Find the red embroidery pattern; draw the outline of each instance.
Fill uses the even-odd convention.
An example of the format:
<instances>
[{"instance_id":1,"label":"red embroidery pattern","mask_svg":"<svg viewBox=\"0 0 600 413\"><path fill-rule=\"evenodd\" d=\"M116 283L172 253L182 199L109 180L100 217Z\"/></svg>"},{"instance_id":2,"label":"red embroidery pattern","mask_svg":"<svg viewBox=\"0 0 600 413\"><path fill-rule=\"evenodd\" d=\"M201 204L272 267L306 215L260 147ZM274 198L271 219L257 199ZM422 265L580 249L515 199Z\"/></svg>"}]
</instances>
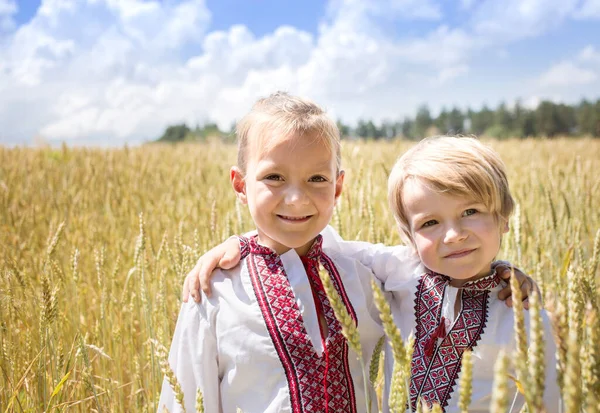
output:
<instances>
[{"instance_id":1,"label":"red embroidery pattern","mask_svg":"<svg viewBox=\"0 0 600 413\"><path fill-rule=\"evenodd\" d=\"M455 385L461 366L462 356L465 350L475 348L486 326L489 294L489 290L499 284L499 278L494 275L464 285L462 291L462 309L451 329L445 337L439 337L442 330L440 324L445 322L441 316L444 293L450 279L440 274L424 274L419 281L415 301L416 333L415 346L411 366L410 401L413 410L416 410L416 403L419 398L431 405L436 402L445 410ZM438 339L442 340L436 350Z\"/></svg>"},{"instance_id":2,"label":"red embroidery pattern","mask_svg":"<svg viewBox=\"0 0 600 413\"><path fill-rule=\"evenodd\" d=\"M292 412L297 413L319 412L336 413L356 412L356 404L354 390L348 362L348 345L341 332L341 327L326 296L317 273L309 274L310 281L322 306L323 314L328 326L329 334L325 342L325 350L321 356L317 354L303 323L303 319L279 256L269 249L257 244L255 238L247 239L240 237L240 244L247 243L246 260L256 297L268 330L284 369L288 382ZM322 239L319 235L306 258L313 261L316 269L319 260L323 261L324 266L330 274L334 284L352 316L356 318L344 289L338 272L331 260L321 252Z\"/></svg>"}]
</instances>

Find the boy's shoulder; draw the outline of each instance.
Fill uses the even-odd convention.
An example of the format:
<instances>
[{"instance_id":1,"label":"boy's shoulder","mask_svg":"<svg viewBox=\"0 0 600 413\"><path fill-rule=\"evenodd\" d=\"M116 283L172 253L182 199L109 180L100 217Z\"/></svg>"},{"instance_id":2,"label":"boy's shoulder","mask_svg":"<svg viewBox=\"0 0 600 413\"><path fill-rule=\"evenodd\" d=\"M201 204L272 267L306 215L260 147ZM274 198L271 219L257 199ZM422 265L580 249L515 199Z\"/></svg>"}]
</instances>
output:
<instances>
[{"instance_id":1,"label":"boy's shoulder","mask_svg":"<svg viewBox=\"0 0 600 413\"><path fill-rule=\"evenodd\" d=\"M211 293L211 297L206 297L202 292L202 301L206 301L215 304L218 302L218 298L222 296L228 296L236 289L238 284L242 282L244 277L247 273L245 259L242 259L236 267L229 269L224 269L218 268L214 269L210 277Z\"/></svg>"},{"instance_id":2,"label":"boy's shoulder","mask_svg":"<svg viewBox=\"0 0 600 413\"><path fill-rule=\"evenodd\" d=\"M328 247L324 246L322 251L325 256L329 258L337 265L342 265L347 266L350 268L355 267L359 271L365 271L372 272L357 259L349 255L338 249Z\"/></svg>"}]
</instances>

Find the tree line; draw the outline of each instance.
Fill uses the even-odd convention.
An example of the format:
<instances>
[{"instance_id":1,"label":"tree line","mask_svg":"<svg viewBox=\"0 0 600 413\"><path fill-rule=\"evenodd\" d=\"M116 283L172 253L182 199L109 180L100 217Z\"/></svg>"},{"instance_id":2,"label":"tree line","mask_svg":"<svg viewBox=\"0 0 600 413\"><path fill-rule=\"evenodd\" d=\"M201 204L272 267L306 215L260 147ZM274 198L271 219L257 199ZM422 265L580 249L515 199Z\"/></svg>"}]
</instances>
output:
<instances>
[{"instance_id":1,"label":"tree line","mask_svg":"<svg viewBox=\"0 0 600 413\"><path fill-rule=\"evenodd\" d=\"M354 128L340 121L336 122L343 138L353 137L369 139L389 139L397 137L408 139L419 139L425 136L443 134L473 134L479 136L486 136L500 139L511 138L570 136L587 136L600 137L600 99L594 101L582 100L579 104L571 105L543 101L534 109L527 109L518 100L511 108L502 102L493 110L484 105L479 111L469 109L464 111L456 107L451 109L443 108L437 116L433 116L427 104L419 107L415 116L393 121L385 121L377 125L371 120L360 119ZM159 142L201 141L213 136L226 141L235 141L233 125L229 131L222 131L214 122L192 128L183 123L167 127Z\"/></svg>"}]
</instances>

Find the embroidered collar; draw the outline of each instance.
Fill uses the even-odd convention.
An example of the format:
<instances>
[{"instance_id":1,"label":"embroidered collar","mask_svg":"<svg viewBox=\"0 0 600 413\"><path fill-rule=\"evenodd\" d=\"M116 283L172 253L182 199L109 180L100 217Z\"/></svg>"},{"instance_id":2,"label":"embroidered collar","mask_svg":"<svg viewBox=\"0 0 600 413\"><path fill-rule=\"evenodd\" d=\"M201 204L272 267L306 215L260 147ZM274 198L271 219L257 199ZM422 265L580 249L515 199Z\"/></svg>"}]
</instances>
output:
<instances>
[{"instance_id":1,"label":"embroidered collar","mask_svg":"<svg viewBox=\"0 0 600 413\"><path fill-rule=\"evenodd\" d=\"M497 287L501 284L501 279L497 273L493 269L491 274L479 279L467 282L460 287L455 288L466 290L477 291L490 291ZM427 270L427 275L434 277L438 277L442 279L449 285L452 280L451 278L445 275L433 272L434 271Z\"/></svg>"},{"instance_id":2,"label":"embroidered collar","mask_svg":"<svg viewBox=\"0 0 600 413\"><path fill-rule=\"evenodd\" d=\"M258 236L256 235L247 239L249 246L249 252L253 254L267 256L277 256L278 254L272 249L266 246L262 245L258 243ZM319 234L315 239L311 247L308 252L303 258L312 260L316 260L320 259L322 252L322 246L323 240L322 235Z\"/></svg>"}]
</instances>

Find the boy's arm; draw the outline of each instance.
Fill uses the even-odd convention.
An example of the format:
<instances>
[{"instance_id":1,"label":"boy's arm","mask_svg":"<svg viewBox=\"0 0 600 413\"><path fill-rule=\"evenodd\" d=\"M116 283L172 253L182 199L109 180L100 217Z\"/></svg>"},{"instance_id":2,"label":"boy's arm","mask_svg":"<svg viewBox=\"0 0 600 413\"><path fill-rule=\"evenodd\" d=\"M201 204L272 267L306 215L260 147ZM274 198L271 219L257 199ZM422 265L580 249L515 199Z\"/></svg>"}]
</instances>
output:
<instances>
[{"instance_id":1,"label":"boy's arm","mask_svg":"<svg viewBox=\"0 0 600 413\"><path fill-rule=\"evenodd\" d=\"M345 241L339 235L331 226L327 226L322 232L323 240L323 246L338 251L342 254L357 260L363 265L372 271L376 279L382 283L384 289L389 289L387 284L394 285L400 285L406 281L411 279L414 271L420 263L417 255L415 255L410 247L400 245L396 246L387 246L383 244L375 244L359 241Z\"/></svg>"},{"instance_id":2,"label":"boy's arm","mask_svg":"<svg viewBox=\"0 0 600 413\"><path fill-rule=\"evenodd\" d=\"M219 377L217 358L216 338L206 313L206 307L190 302L182 305L169 354L169 365L170 371L165 371L158 412L163 412L165 406L171 412L183 412L178 393L183 395L183 402L186 411L196 411L197 388L202 390L204 411L211 412L221 412ZM174 390L173 378L176 378L180 390Z\"/></svg>"},{"instance_id":3,"label":"boy's arm","mask_svg":"<svg viewBox=\"0 0 600 413\"><path fill-rule=\"evenodd\" d=\"M210 288L210 280L212 272L217 268L230 269L238 265L241 258L240 244L238 236L231 236L227 240L208 251L198 260L195 266L187 275L184 281L182 297L183 302L187 304L190 294L195 302L200 302L200 288L209 297L211 293Z\"/></svg>"},{"instance_id":4,"label":"boy's arm","mask_svg":"<svg viewBox=\"0 0 600 413\"><path fill-rule=\"evenodd\" d=\"M389 290L401 288L411 277L420 262L410 247L402 246L388 246L356 241L344 241L331 226L327 226L322 232L324 246L338 251L357 260L372 271L385 289ZM210 280L212 272L217 267L227 269L235 267L241 259L239 237L233 236L227 240L205 253L186 277L183 288L183 301L187 302L190 294L195 302L200 302L200 287L206 295L210 297ZM537 287L531 278L515 267L515 273L524 298L528 297L530 290ZM510 264L499 260L496 270L502 279L507 280L511 277ZM510 285L498 293L500 299L506 302L507 306L512 307ZM528 309L528 301L523 305Z\"/></svg>"}]
</instances>

